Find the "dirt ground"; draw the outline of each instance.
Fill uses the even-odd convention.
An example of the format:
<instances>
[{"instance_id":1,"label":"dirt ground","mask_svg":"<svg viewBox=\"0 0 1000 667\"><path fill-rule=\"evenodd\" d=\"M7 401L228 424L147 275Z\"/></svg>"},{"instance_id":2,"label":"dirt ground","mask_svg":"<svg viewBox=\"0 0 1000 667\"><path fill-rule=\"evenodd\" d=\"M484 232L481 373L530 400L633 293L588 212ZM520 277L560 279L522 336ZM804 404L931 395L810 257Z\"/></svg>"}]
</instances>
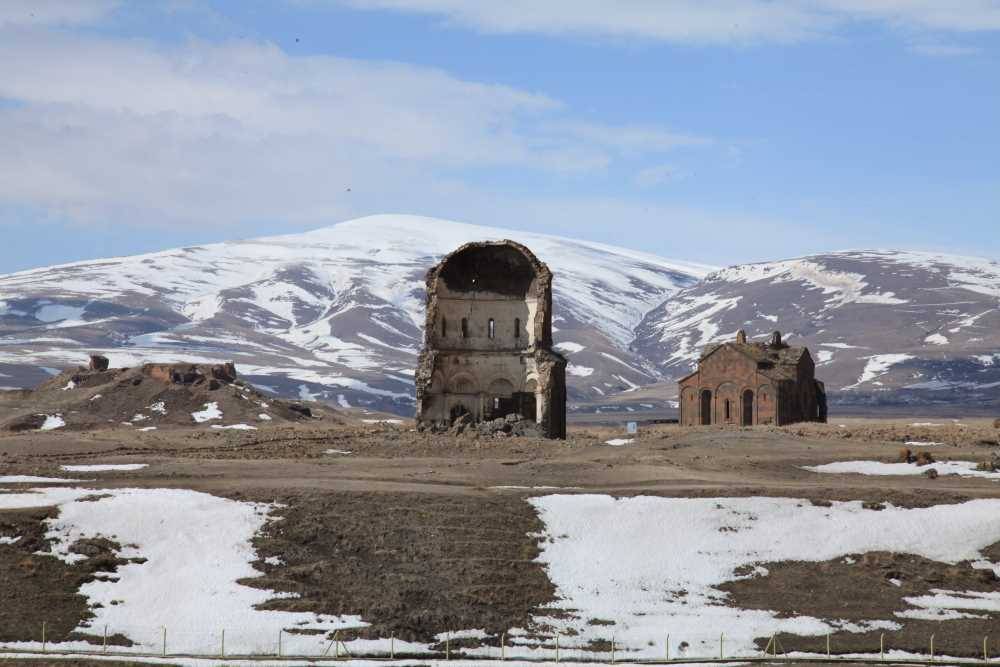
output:
<instances>
[{"instance_id":1,"label":"dirt ground","mask_svg":"<svg viewBox=\"0 0 1000 667\"><path fill-rule=\"evenodd\" d=\"M368 423L349 417L341 424L299 424L262 427L256 431L210 431L205 428L147 432L37 432L0 435L0 475L68 476L58 466L70 463L147 463L150 467L130 473L73 473L95 489L122 487L188 488L233 498L281 503L284 520L272 523L256 540L261 577L242 583L301 595L272 601L270 608L361 615L377 623L362 635L431 641L436 633L475 626L491 633L528 625L526 620L553 598L554 590L537 558L539 520L524 498L551 492L704 497L768 496L801 498L813 501L856 500L913 507L1000 496L1000 484L992 480L943 476L881 477L813 474L801 467L857 458L895 462L907 442L942 443L925 447L938 459L986 461L1000 451L999 432L988 419L908 419L891 421L832 417L830 424L736 429L659 425L642 428L631 445L616 448L603 442L626 436L619 427L571 426L567 441L428 435L414 431L411 423ZM895 618L893 612L906 607L901 598L943 588L996 592L1000 584L981 572L901 555L872 553L856 555L856 563L764 563L769 575L730 583L724 589L739 607L829 618L897 620L905 627L886 636L890 647L923 652L929 635L936 632L939 652L972 656L986 634L996 634L997 618L930 622ZM86 545L88 559L73 567L34 552L41 548L47 510L0 512L0 534L27 534L31 538L0 547L0 577L4 604L0 606L0 640L38 639L41 618L30 609L44 608L52 640L63 638L90 612L76 590L82 582L114 567L109 545ZM832 636L835 652L878 650L879 633L844 633ZM786 650L825 650L825 638L779 637ZM1000 545L993 545L990 558L1000 559Z\"/></svg>"}]
</instances>

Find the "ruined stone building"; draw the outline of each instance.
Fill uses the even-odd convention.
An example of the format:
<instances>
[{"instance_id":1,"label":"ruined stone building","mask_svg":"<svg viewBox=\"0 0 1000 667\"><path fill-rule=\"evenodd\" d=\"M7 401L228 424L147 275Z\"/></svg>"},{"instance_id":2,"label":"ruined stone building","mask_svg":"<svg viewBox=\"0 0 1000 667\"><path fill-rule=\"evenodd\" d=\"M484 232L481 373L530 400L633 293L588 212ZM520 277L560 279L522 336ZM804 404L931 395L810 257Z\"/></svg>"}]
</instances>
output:
<instances>
[{"instance_id":1,"label":"ruined stone building","mask_svg":"<svg viewBox=\"0 0 1000 667\"><path fill-rule=\"evenodd\" d=\"M782 342L780 332L774 332L767 343L748 342L745 332L739 331L734 341L707 346L699 359L697 370L679 381L680 424L689 426L719 424L745 425L770 424L778 425L804 421L826 422L826 397L823 383L815 380L815 366L807 347L790 347Z\"/></svg>"},{"instance_id":2,"label":"ruined stone building","mask_svg":"<svg viewBox=\"0 0 1000 667\"><path fill-rule=\"evenodd\" d=\"M422 427L446 425L467 412L476 423L517 413L536 422L544 436L564 439L566 428L566 359L552 349L552 273L528 248L512 241L467 243L453 252L427 272L425 344L416 375L417 421Z\"/></svg>"}]
</instances>

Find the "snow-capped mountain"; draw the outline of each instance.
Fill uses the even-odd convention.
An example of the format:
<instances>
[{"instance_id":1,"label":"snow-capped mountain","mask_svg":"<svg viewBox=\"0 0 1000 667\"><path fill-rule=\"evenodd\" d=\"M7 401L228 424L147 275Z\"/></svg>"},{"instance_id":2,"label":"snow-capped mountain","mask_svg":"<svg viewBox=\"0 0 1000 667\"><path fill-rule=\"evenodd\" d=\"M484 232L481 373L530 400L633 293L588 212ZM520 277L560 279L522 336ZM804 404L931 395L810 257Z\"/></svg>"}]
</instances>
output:
<instances>
[{"instance_id":1,"label":"snow-capped mountain","mask_svg":"<svg viewBox=\"0 0 1000 667\"><path fill-rule=\"evenodd\" d=\"M307 233L191 247L131 257L86 261L0 276L0 386L33 386L60 367L85 363L89 352L106 353L114 366L130 366L146 361L236 361L239 372L259 386L285 396L314 397L351 405L408 413L413 408L413 372L422 340L425 271L445 254L467 241L510 238L528 245L554 272L554 335L559 348L569 357L570 401L589 402L662 379L656 364L629 350L637 324L673 293L697 283L712 267L667 260L638 252L592 243L412 216L384 215L353 220Z\"/></svg>"},{"instance_id":2,"label":"snow-capped mountain","mask_svg":"<svg viewBox=\"0 0 1000 667\"><path fill-rule=\"evenodd\" d=\"M741 327L752 337L780 329L790 344L809 346L817 365L817 373L838 403L935 402L974 404L1000 403L1000 264L982 259L926 253L887 251L857 251L823 254L793 260L736 266L712 273L696 285L671 296L649 314L637 328L633 351L643 358L654 360L660 373L676 378L687 373L705 344L728 339Z\"/></svg>"}]
</instances>

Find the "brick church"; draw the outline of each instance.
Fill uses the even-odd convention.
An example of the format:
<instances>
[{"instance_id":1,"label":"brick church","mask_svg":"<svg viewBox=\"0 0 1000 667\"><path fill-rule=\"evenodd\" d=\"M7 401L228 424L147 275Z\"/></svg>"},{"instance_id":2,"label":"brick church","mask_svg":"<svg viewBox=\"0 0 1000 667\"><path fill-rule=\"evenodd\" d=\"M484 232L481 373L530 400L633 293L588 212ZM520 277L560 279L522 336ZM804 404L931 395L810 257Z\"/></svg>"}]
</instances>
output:
<instances>
[{"instance_id":1,"label":"brick church","mask_svg":"<svg viewBox=\"0 0 1000 667\"><path fill-rule=\"evenodd\" d=\"M826 397L823 383L815 379L815 365L807 348L789 346L782 341L780 332L774 332L767 343L748 342L745 332L741 330L734 341L707 346L699 359L697 370L679 381L680 424L688 426L701 425L745 425L771 424L779 425L805 421L826 422Z\"/></svg>"}]
</instances>

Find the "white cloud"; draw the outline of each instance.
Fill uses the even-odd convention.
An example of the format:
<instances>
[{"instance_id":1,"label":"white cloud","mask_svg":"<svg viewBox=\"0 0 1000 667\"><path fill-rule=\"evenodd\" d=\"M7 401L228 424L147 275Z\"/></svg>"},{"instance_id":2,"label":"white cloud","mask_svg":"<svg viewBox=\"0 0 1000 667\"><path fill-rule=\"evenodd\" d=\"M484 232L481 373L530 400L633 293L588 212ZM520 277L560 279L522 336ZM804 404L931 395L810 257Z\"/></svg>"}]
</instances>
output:
<instances>
[{"instance_id":1,"label":"white cloud","mask_svg":"<svg viewBox=\"0 0 1000 667\"><path fill-rule=\"evenodd\" d=\"M34 26L48 24L85 24L94 22L106 15L119 4L118 0L4 0L0 5L0 27L9 26Z\"/></svg>"},{"instance_id":2,"label":"white cloud","mask_svg":"<svg viewBox=\"0 0 1000 667\"><path fill-rule=\"evenodd\" d=\"M937 0L618 0L614 3L603 0L508 0L504 2L469 2L465 0L341 0L345 4L364 9L386 9L442 16L450 22L486 32L564 34L619 38L635 38L699 44L797 41L828 33L851 21L871 21L914 28L956 31L986 31L1000 29L1000 7L995 0L954 0L948 3Z\"/></svg>"},{"instance_id":3,"label":"white cloud","mask_svg":"<svg viewBox=\"0 0 1000 667\"><path fill-rule=\"evenodd\" d=\"M684 177L684 172L672 165L666 164L662 164L644 168L637 173L635 179L636 183L642 187L652 187L678 180Z\"/></svg>"},{"instance_id":4,"label":"white cloud","mask_svg":"<svg viewBox=\"0 0 1000 667\"><path fill-rule=\"evenodd\" d=\"M652 126L609 126L581 122L560 102L542 94L510 87L461 80L437 69L323 56L291 56L272 44L241 42L218 45L196 42L173 46L84 36L17 25L0 30L0 97L14 103L0 106L0 136L5 137L5 150L0 152L0 205L29 206L77 221L222 224L248 219L319 223L387 207L416 210L455 187L449 174L500 167L531 171L571 173L602 169L619 157L667 152L679 146L707 146L711 140Z\"/></svg>"},{"instance_id":5,"label":"white cloud","mask_svg":"<svg viewBox=\"0 0 1000 667\"><path fill-rule=\"evenodd\" d=\"M909 45L908 50L918 54L933 57L941 57L946 58L973 55L980 52L979 48L965 46L954 44L932 43L918 43Z\"/></svg>"}]
</instances>

